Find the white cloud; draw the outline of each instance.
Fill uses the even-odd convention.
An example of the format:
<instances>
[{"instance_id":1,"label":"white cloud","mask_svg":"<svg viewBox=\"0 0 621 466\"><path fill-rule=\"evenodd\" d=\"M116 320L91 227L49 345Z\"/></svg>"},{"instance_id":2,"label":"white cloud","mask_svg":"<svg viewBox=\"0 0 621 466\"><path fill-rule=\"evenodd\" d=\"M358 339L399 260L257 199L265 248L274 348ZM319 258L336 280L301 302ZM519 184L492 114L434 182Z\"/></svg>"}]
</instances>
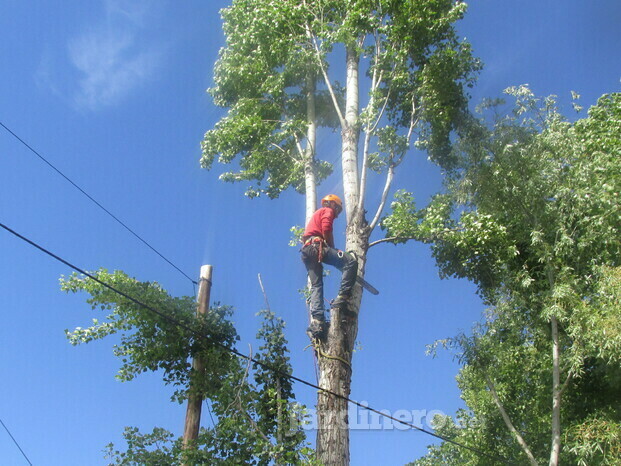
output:
<instances>
[{"instance_id":1,"label":"white cloud","mask_svg":"<svg viewBox=\"0 0 621 466\"><path fill-rule=\"evenodd\" d=\"M151 16L152 18L158 9L158 3L153 1L139 0L127 1L129 0L104 0L104 5L107 16L112 20L114 20L115 16L121 19L124 19L138 26L144 26Z\"/></svg>"},{"instance_id":2,"label":"white cloud","mask_svg":"<svg viewBox=\"0 0 621 466\"><path fill-rule=\"evenodd\" d=\"M74 103L80 107L94 110L117 103L147 81L156 69L159 61L160 54L153 45L141 40L141 28L148 23L147 16L152 14L145 1L121 2L117 0L106 0L104 5L106 14L101 24L96 25L84 33L69 41L68 50L70 62L79 73L78 84L73 96Z\"/></svg>"}]
</instances>

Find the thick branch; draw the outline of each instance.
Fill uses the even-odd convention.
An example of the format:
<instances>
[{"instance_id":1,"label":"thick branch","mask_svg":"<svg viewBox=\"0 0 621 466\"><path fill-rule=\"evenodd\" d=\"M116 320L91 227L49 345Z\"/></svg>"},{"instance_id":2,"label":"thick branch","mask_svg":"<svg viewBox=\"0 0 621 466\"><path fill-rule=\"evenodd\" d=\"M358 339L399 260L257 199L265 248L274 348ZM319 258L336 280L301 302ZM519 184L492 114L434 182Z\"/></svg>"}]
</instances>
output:
<instances>
[{"instance_id":1,"label":"thick branch","mask_svg":"<svg viewBox=\"0 0 621 466\"><path fill-rule=\"evenodd\" d=\"M388 237L377 240L369 243L368 248L370 248L376 245L383 243L387 243L389 242L394 243L397 241L404 241L402 242L413 240L418 240L418 238L412 237L398 237L394 236L396 237Z\"/></svg>"},{"instance_id":2,"label":"thick branch","mask_svg":"<svg viewBox=\"0 0 621 466\"><path fill-rule=\"evenodd\" d=\"M368 166L368 158L370 142L371 134L369 131L365 131L365 134L363 148L363 161L361 170L360 187L360 194L358 204L358 211L362 211L364 204L364 200L366 193L366 187Z\"/></svg>"},{"instance_id":3,"label":"thick branch","mask_svg":"<svg viewBox=\"0 0 621 466\"><path fill-rule=\"evenodd\" d=\"M538 464L524 439L514 426L498 396L494 385L490 377L486 373L485 375L486 383L489 389L495 403L507 427L515 437L518 443L528 458L531 465L537 466Z\"/></svg>"},{"instance_id":4,"label":"thick branch","mask_svg":"<svg viewBox=\"0 0 621 466\"><path fill-rule=\"evenodd\" d=\"M304 153L305 153L302 147L302 145L299 137L295 132L293 135L294 137L296 148L298 152L302 158L303 161L304 159Z\"/></svg>"},{"instance_id":5,"label":"thick branch","mask_svg":"<svg viewBox=\"0 0 621 466\"><path fill-rule=\"evenodd\" d=\"M411 114L410 125L407 136L408 146L410 143L414 128L416 127L420 119L420 117L416 115L417 111L417 109L414 97L412 99L412 109Z\"/></svg>"},{"instance_id":6,"label":"thick branch","mask_svg":"<svg viewBox=\"0 0 621 466\"><path fill-rule=\"evenodd\" d=\"M562 395L565 391L568 385L572 378L572 374L570 373L569 373L566 378L560 390L560 395Z\"/></svg>"},{"instance_id":7,"label":"thick branch","mask_svg":"<svg viewBox=\"0 0 621 466\"><path fill-rule=\"evenodd\" d=\"M370 142L371 135L372 134L365 130L365 134L363 146L363 160L361 169L360 182L360 193L357 206L357 209L360 213L364 207L364 202L366 194L366 189L368 166L368 158Z\"/></svg>"},{"instance_id":8,"label":"thick branch","mask_svg":"<svg viewBox=\"0 0 621 466\"><path fill-rule=\"evenodd\" d=\"M374 217L369 226L369 232L373 231L380 219L384 208L387 201L388 195L394 176L394 165L390 164L388 168L384 189L382 193L381 200L376 213Z\"/></svg>"},{"instance_id":9,"label":"thick branch","mask_svg":"<svg viewBox=\"0 0 621 466\"><path fill-rule=\"evenodd\" d=\"M416 236L397 236L387 237L371 242L368 246L369 248L376 245L389 242L393 243L397 242L404 242L412 240L420 241L424 243L431 243L438 240L442 239L443 235L450 233L459 232L464 230L461 228L454 228L452 229L446 229L437 233L437 234L428 237Z\"/></svg>"},{"instance_id":10,"label":"thick branch","mask_svg":"<svg viewBox=\"0 0 621 466\"><path fill-rule=\"evenodd\" d=\"M369 227L369 231L371 231L375 228L381 217L394 176L394 168L399 165L403 159L404 154L401 154L397 161L391 160L386 178L384 189L381 200L374 218ZM409 130L408 128L407 141L409 146L414 129L420 119L415 117L416 109L415 103L413 98L412 103L412 110ZM386 107L390 93L390 88L384 102L383 106L372 130L373 131L379 122L382 115ZM370 246L377 243L371 243Z\"/></svg>"},{"instance_id":11,"label":"thick branch","mask_svg":"<svg viewBox=\"0 0 621 466\"><path fill-rule=\"evenodd\" d=\"M377 117L373 126L366 125L363 149L363 159L360 182L360 193L357 208L358 212L363 212L366 193L370 140L378 124L385 109L388 97L387 97L382 108ZM380 41L376 30L375 39L375 65L373 70L371 86L371 94L370 101L367 108L373 110L375 106L375 93L382 81L383 75L383 69L378 74L378 64L380 52Z\"/></svg>"},{"instance_id":12,"label":"thick branch","mask_svg":"<svg viewBox=\"0 0 621 466\"><path fill-rule=\"evenodd\" d=\"M370 129L370 132L374 132L377 127L379 124L387 106L390 96L391 91L392 87L389 87L387 91L386 96L384 99L384 104L383 102L382 107L378 113L377 117L373 125ZM383 75L383 71L381 74L380 72L380 81L377 83L381 82L381 80Z\"/></svg>"},{"instance_id":13,"label":"thick branch","mask_svg":"<svg viewBox=\"0 0 621 466\"><path fill-rule=\"evenodd\" d=\"M286 155L293 160L297 162L299 162L299 159L297 159L291 155L288 151L284 150L282 147L275 143L271 143L269 144L275 148L279 149L282 153ZM299 144L298 143L298 153L300 150ZM299 155L302 156L304 155L300 153ZM296 140L297 142L297 136L295 136Z\"/></svg>"}]
</instances>

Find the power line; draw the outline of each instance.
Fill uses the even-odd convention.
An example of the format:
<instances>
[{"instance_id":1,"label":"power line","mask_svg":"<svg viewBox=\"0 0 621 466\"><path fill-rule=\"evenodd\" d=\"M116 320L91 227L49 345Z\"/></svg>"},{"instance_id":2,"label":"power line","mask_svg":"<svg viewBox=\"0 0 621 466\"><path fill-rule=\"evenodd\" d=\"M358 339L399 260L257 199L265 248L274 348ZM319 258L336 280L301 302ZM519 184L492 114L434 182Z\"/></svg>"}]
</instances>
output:
<instances>
[{"instance_id":1,"label":"power line","mask_svg":"<svg viewBox=\"0 0 621 466\"><path fill-rule=\"evenodd\" d=\"M8 428L0 418L0 422L11 438L24 457L28 463L32 466L31 462L21 447Z\"/></svg>"},{"instance_id":2,"label":"power line","mask_svg":"<svg viewBox=\"0 0 621 466\"><path fill-rule=\"evenodd\" d=\"M122 226L155 253L189 280L195 285L198 283L190 277L161 253L150 244L116 216L90 195L61 171L50 162L42 155L3 123L0 120L0 125L9 133L56 172L79 191Z\"/></svg>"},{"instance_id":3,"label":"power line","mask_svg":"<svg viewBox=\"0 0 621 466\"><path fill-rule=\"evenodd\" d=\"M107 288L117 294L124 297L132 302L157 315L172 324L194 334L198 338L210 341L215 345L241 358L258 365L269 371L325 393L386 418L454 445L468 450L481 456L508 464L504 459L491 456L479 450L412 424L397 418L335 392L324 388L264 363L240 352L234 348L229 347L209 335L198 332L190 327L167 314L144 303L111 285L107 284L90 273L76 266L8 227L0 222L0 227L49 256Z\"/></svg>"}]
</instances>

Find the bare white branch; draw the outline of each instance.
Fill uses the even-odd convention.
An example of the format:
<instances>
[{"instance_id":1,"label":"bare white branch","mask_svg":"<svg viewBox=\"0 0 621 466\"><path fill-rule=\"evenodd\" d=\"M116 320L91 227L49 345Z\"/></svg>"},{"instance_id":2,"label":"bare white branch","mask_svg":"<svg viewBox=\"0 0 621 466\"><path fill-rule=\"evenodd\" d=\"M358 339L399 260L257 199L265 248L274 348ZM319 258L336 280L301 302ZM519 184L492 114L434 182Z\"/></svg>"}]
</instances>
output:
<instances>
[{"instance_id":1,"label":"bare white branch","mask_svg":"<svg viewBox=\"0 0 621 466\"><path fill-rule=\"evenodd\" d=\"M377 225L380 219L386 203L388 195L394 176L394 164L391 163L388 168L386 179L380 203L373 219L369 226L369 231L373 231L373 230Z\"/></svg>"},{"instance_id":2,"label":"bare white branch","mask_svg":"<svg viewBox=\"0 0 621 466\"><path fill-rule=\"evenodd\" d=\"M376 124L371 128L367 127L365 130L365 134L363 148L363 154L360 183L360 193L357 208L360 213L363 210L366 193L368 166L368 162L370 142L372 136L381 116L376 119ZM379 88L383 75L383 70L378 73L378 66L379 56L381 49L381 45L378 32L376 30L374 35L375 39L375 60L372 77L371 88L371 95L368 107L369 109L373 109L375 104L375 91Z\"/></svg>"}]
</instances>

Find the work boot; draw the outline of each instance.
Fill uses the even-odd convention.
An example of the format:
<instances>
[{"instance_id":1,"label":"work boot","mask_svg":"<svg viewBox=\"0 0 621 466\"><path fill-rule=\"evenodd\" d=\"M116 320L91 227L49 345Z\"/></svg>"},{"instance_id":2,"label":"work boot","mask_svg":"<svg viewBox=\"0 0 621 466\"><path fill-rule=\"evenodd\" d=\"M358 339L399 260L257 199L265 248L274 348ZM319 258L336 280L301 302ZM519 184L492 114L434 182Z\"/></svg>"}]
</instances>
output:
<instances>
[{"instance_id":1,"label":"work boot","mask_svg":"<svg viewBox=\"0 0 621 466\"><path fill-rule=\"evenodd\" d=\"M311 317L311 322L309 327L308 327L306 332L311 340L317 339L324 340L327 335L327 331L328 329L329 323L324 320L317 320Z\"/></svg>"},{"instance_id":2,"label":"work boot","mask_svg":"<svg viewBox=\"0 0 621 466\"><path fill-rule=\"evenodd\" d=\"M337 309L344 323L347 319L353 319L357 317L355 312L350 309L349 303L350 295L339 294L331 303L331 309Z\"/></svg>"},{"instance_id":3,"label":"work boot","mask_svg":"<svg viewBox=\"0 0 621 466\"><path fill-rule=\"evenodd\" d=\"M351 295L339 294L335 299L331 301L331 308L336 308L340 310L346 309L348 304L348 301Z\"/></svg>"}]
</instances>

